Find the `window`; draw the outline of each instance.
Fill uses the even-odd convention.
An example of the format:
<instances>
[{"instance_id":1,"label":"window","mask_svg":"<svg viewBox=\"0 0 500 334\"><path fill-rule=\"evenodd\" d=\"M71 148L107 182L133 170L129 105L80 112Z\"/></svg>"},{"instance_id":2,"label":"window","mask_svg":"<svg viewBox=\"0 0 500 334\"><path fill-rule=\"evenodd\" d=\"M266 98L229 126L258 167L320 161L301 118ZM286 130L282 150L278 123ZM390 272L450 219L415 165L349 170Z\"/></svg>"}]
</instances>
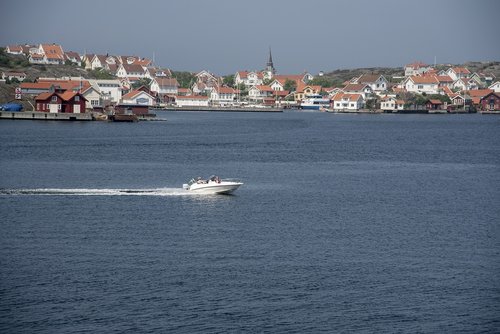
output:
<instances>
[{"instance_id":1,"label":"window","mask_svg":"<svg viewBox=\"0 0 500 334\"><path fill-rule=\"evenodd\" d=\"M75 102L79 102L80 101L80 97L78 96L79 95L75 96L75 100L74 98Z\"/></svg>"},{"instance_id":2,"label":"window","mask_svg":"<svg viewBox=\"0 0 500 334\"><path fill-rule=\"evenodd\" d=\"M51 101L53 102L57 102L57 96L53 95L55 96L52 96Z\"/></svg>"},{"instance_id":3,"label":"window","mask_svg":"<svg viewBox=\"0 0 500 334\"><path fill-rule=\"evenodd\" d=\"M419 89L423 89L424 88L423 85L418 85L417 89L418 88Z\"/></svg>"}]
</instances>

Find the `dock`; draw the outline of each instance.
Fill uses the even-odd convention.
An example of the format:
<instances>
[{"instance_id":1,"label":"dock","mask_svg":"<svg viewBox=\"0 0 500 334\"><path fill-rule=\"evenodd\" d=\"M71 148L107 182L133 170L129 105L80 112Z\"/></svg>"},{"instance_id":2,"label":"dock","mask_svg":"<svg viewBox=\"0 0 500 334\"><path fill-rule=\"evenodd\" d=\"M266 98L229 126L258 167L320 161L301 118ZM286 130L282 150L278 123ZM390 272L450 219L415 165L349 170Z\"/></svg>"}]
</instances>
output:
<instances>
[{"instance_id":1,"label":"dock","mask_svg":"<svg viewBox=\"0 0 500 334\"><path fill-rule=\"evenodd\" d=\"M148 114L137 115L131 114L132 115L125 114L107 115L99 113L95 113L91 112L87 113L52 113L28 111L22 112L4 111L0 111L0 119L21 120L32 120L55 121L99 121L122 122L152 121L165 121L165 119L157 119L155 114L148 113Z\"/></svg>"},{"instance_id":2,"label":"dock","mask_svg":"<svg viewBox=\"0 0 500 334\"><path fill-rule=\"evenodd\" d=\"M25 120L41 120L64 121L92 121L96 120L93 113L54 113L42 112L26 111L22 112L0 111L0 119Z\"/></svg>"},{"instance_id":3,"label":"dock","mask_svg":"<svg viewBox=\"0 0 500 334\"><path fill-rule=\"evenodd\" d=\"M191 106L187 107L168 106L159 108L156 109L152 108L150 109L161 111L199 111L222 112L283 112L283 108L278 108L264 107L260 108L256 107L226 107L204 106Z\"/></svg>"}]
</instances>

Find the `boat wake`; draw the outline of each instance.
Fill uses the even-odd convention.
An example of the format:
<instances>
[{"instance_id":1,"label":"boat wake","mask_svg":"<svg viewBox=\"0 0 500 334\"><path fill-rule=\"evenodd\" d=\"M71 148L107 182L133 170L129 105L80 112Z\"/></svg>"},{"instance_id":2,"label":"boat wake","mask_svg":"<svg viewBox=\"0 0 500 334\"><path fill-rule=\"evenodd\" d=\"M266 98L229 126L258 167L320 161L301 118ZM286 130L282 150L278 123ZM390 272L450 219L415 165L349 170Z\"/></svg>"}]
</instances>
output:
<instances>
[{"instance_id":1,"label":"boat wake","mask_svg":"<svg viewBox=\"0 0 500 334\"><path fill-rule=\"evenodd\" d=\"M189 196L194 194L181 188L165 188L143 189L99 189L75 188L71 189L61 188L36 188L34 189L0 189L0 195L36 195L59 196Z\"/></svg>"}]
</instances>

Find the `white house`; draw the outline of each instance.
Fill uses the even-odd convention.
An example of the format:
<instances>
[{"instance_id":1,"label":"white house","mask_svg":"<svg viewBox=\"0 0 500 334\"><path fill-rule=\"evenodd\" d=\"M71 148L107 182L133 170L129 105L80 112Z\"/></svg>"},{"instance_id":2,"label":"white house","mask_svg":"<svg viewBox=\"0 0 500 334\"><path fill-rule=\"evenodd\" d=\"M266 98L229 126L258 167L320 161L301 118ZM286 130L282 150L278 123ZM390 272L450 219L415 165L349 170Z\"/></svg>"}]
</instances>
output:
<instances>
[{"instance_id":1,"label":"white house","mask_svg":"<svg viewBox=\"0 0 500 334\"><path fill-rule=\"evenodd\" d=\"M176 102L177 106L182 107L207 107L209 104L209 100L208 96L195 95L191 95L189 96L177 96L176 98Z\"/></svg>"},{"instance_id":2,"label":"white house","mask_svg":"<svg viewBox=\"0 0 500 334\"><path fill-rule=\"evenodd\" d=\"M236 73L235 78L235 84L238 85L243 84L248 87L254 86L257 85L262 85L263 83L263 74L261 73L255 72L241 71Z\"/></svg>"},{"instance_id":3,"label":"white house","mask_svg":"<svg viewBox=\"0 0 500 334\"><path fill-rule=\"evenodd\" d=\"M212 103L224 105L225 104L233 103L236 98L238 91L232 88L228 87L215 87L212 91L210 95L210 100Z\"/></svg>"},{"instance_id":4,"label":"white house","mask_svg":"<svg viewBox=\"0 0 500 334\"><path fill-rule=\"evenodd\" d=\"M439 81L433 76L410 76L405 79L402 84L403 87L406 91L415 93L438 94L439 92Z\"/></svg>"},{"instance_id":5,"label":"white house","mask_svg":"<svg viewBox=\"0 0 500 334\"><path fill-rule=\"evenodd\" d=\"M178 93L179 84L177 80L175 78L157 77L151 81L150 89L152 92L156 92L163 95L167 94L168 95L177 95Z\"/></svg>"},{"instance_id":6,"label":"white house","mask_svg":"<svg viewBox=\"0 0 500 334\"><path fill-rule=\"evenodd\" d=\"M2 80L6 80L7 79L11 80L15 79L21 82L25 80L26 78L26 74L23 72L2 72Z\"/></svg>"},{"instance_id":7,"label":"white house","mask_svg":"<svg viewBox=\"0 0 500 334\"><path fill-rule=\"evenodd\" d=\"M93 109L94 107L98 107L102 106L101 94L99 91L99 89L94 86L88 86L81 91L81 94L85 97L86 101L86 109L89 110Z\"/></svg>"},{"instance_id":8,"label":"white house","mask_svg":"<svg viewBox=\"0 0 500 334\"><path fill-rule=\"evenodd\" d=\"M356 111L364 107L364 100L362 94L352 94L338 93L333 100L332 106L334 110L343 111Z\"/></svg>"},{"instance_id":9,"label":"white house","mask_svg":"<svg viewBox=\"0 0 500 334\"><path fill-rule=\"evenodd\" d=\"M8 45L7 47L6 45L5 52L7 53L16 55L20 55L24 54L23 49L20 45Z\"/></svg>"},{"instance_id":10,"label":"white house","mask_svg":"<svg viewBox=\"0 0 500 334\"><path fill-rule=\"evenodd\" d=\"M351 83L358 84L365 84L370 86L372 90L372 91L377 92L386 91L388 88L388 82L386 78L382 75L363 74L359 78L355 78Z\"/></svg>"},{"instance_id":11,"label":"white house","mask_svg":"<svg viewBox=\"0 0 500 334\"><path fill-rule=\"evenodd\" d=\"M499 91L500 93L500 81L498 81L494 83L487 88L494 90L494 92L498 93Z\"/></svg>"},{"instance_id":12,"label":"white house","mask_svg":"<svg viewBox=\"0 0 500 334\"><path fill-rule=\"evenodd\" d=\"M275 79L268 85L275 91L284 91L284 83L283 83L279 80Z\"/></svg>"},{"instance_id":13,"label":"white house","mask_svg":"<svg viewBox=\"0 0 500 334\"><path fill-rule=\"evenodd\" d=\"M156 77L160 77L169 78L173 75L169 69L155 68L146 68L145 71L145 76L150 79L152 79Z\"/></svg>"},{"instance_id":14,"label":"white house","mask_svg":"<svg viewBox=\"0 0 500 334\"><path fill-rule=\"evenodd\" d=\"M403 110L404 108L404 101L402 100L397 100L396 98L392 97L387 97L383 99L382 98L380 109L383 110L392 111Z\"/></svg>"},{"instance_id":15,"label":"white house","mask_svg":"<svg viewBox=\"0 0 500 334\"><path fill-rule=\"evenodd\" d=\"M373 94L373 91L370 85L364 84L347 84L342 90L343 93L352 94L361 94L363 98L364 99L365 99L372 94Z\"/></svg>"},{"instance_id":16,"label":"white house","mask_svg":"<svg viewBox=\"0 0 500 334\"><path fill-rule=\"evenodd\" d=\"M106 80L100 79L96 80L94 79L90 79L89 82L92 86L97 87L101 96L101 99L108 101L112 103L118 103L122 97L122 85L120 80Z\"/></svg>"},{"instance_id":17,"label":"white house","mask_svg":"<svg viewBox=\"0 0 500 334\"><path fill-rule=\"evenodd\" d=\"M116 71L116 76L120 78L142 78L146 77L146 73L144 68L140 65L131 64L119 64L117 72Z\"/></svg>"},{"instance_id":18,"label":"white house","mask_svg":"<svg viewBox=\"0 0 500 334\"><path fill-rule=\"evenodd\" d=\"M425 74L423 73L427 72L432 69L432 67L424 63L420 62L416 62L409 64L405 65L404 69L405 73L405 77L420 75Z\"/></svg>"},{"instance_id":19,"label":"white house","mask_svg":"<svg viewBox=\"0 0 500 334\"><path fill-rule=\"evenodd\" d=\"M154 105L155 101L155 98L149 94L143 91L134 90L123 96L121 102L122 104L141 105L146 105L150 106Z\"/></svg>"},{"instance_id":20,"label":"white house","mask_svg":"<svg viewBox=\"0 0 500 334\"><path fill-rule=\"evenodd\" d=\"M457 79L453 84L453 88L457 88L463 91L466 90L475 90L479 89L479 86L476 80L468 78L459 78L461 79Z\"/></svg>"},{"instance_id":21,"label":"white house","mask_svg":"<svg viewBox=\"0 0 500 334\"><path fill-rule=\"evenodd\" d=\"M449 76L455 81L462 78L468 78L471 74L471 73L467 68L461 67L452 67L454 68L449 68L446 73Z\"/></svg>"},{"instance_id":22,"label":"white house","mask_svg":"<svg viewBox=\"0 0 500 334\"><path fill-rule=\"evenodd\" d=\"M269 97L273 97L273 92L275 92L270 86L264 85L255 85L257 86L252 86L248 91L248 96L250 100L262 100Z\"/></svg>"}]
</instances>

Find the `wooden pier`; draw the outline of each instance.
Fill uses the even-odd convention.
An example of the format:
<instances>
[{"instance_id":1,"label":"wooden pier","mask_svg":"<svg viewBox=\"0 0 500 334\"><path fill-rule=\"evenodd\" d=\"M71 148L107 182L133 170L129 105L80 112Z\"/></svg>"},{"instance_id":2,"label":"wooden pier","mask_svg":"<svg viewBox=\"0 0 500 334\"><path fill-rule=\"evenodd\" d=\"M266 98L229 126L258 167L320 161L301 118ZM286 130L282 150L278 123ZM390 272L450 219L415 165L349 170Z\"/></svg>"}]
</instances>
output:
<instances>
[{"instance_id":1,"label":"wooden pier","mask_svg":"<svg viewBox=\"0 0 500 334\"><path fill-rule=\"evenodd\" d=\"M167 106L160 108L156 109L152 108L150 109L161 111L161 110L168 111L199 111L222 112L283 112L283 108L275 108L265 107L261 108L253 107L226 107L204 106L194 106L186 107Z\"/></svg>"},{"instance_id":2,"label":"wooden pier","mask_svg":"<svg viewBox=\"0 0 500 334\"><path fill-rule=\"evenodd\" d=\"M64 121L92 121L96 120L93 113L58 113L38 112L34 112L28 111L22 112L0 111L0 119L25 120L41 120Z\"/></svg>"}]
</instances>

